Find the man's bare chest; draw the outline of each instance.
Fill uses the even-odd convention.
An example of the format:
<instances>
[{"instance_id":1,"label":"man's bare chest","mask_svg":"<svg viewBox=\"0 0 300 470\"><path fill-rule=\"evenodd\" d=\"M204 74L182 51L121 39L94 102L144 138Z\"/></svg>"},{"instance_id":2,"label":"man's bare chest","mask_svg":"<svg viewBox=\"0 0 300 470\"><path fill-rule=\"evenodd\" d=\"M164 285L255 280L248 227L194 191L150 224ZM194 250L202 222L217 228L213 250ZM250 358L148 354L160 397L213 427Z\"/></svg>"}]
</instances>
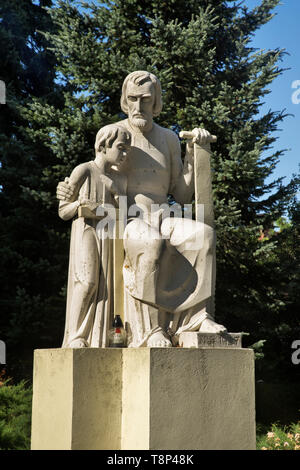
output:
<instances>
[{"instance_id":1,"label":"man's bare chest","mask_svg":"<svg viewBox=\"0 0 300 470\"><path fill-rule=\"evenodd\" d=\"M134 144L131 148L128 161L128 168L131 172L143 170L148 171L154 170L159 172L162 171L169 171L170 163L170 157L167 146L162 143L158 146L159 145L153 145L150 141L138 142L139 146Z\"/></svg>"},{"instance_id":2,"label":"man's bare chest","mask_svg":"<svg viewBox=\"0 0 300 470\"><path fill-rule=\"evenodd\" d=\"M170 178L170 157L167 149L163 152L161 148L154 147L150 143L142 148L132 146L129 157L128 166L128 187L129 191L136 191L140 193L161 193L165 194L168 190Z\"/></svg>"}]
</instances>

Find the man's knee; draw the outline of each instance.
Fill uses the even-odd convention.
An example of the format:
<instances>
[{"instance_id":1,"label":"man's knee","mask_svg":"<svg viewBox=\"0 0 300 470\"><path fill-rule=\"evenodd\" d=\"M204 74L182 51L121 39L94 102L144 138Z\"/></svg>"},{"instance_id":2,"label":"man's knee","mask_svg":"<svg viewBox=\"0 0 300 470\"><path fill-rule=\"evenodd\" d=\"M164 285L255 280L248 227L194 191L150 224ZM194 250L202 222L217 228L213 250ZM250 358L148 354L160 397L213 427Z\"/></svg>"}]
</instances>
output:
<instances>
[{"instance_id":1,"label":"man's knee","mask_svg":"<svg viewBox=\"0 0 300 470\"><path fill-rule=\"evenodd\" d=\"M150 273L155 270L160 258L165 244L165 240L161 238L141 237L135 239L130 237L130 233L127 232L127 236L124 240L124 247L129 263L136 269L143 269Z\"/></svg>"},{"instance_id":2,"label":"man's knee","mask_svg":"<svg viewBox=\"0 0 300 470\"><path fill-rule=\"evenodd\" d=\"M143 241L147 241L159 240L162 238L158 230L145 222L141 219L135 219L130 221L125 230L124 238L130 240Z\"/></svg>"},{"instance_id":3,"label":"man's knee","mask_svg":"<svg viewBox=\"0 0 300 470\"><path fill-rule=\"evenodd\" d=\"M165 242L163 239L155 240L148 240L143 241L145 242L140 246L133 245L130 251L132 255L132 250L135 250L136 257L139 259L139 264L146 266L156 266L161 256L164 246Z\"/></svg>"}]
</instances>

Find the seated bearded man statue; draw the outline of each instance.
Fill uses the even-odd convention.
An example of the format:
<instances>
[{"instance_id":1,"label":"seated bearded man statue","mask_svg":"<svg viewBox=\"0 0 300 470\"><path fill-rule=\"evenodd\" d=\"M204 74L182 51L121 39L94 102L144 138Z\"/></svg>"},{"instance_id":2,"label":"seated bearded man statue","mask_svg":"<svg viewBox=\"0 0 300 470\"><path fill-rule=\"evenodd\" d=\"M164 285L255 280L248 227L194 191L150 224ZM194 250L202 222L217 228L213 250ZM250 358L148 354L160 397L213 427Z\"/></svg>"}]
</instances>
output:
<instances>
[{"instance_id":1,"label":"seated bearded man statue","mask_svg":"<svg viewBox=\"0 0 300 470\"><path fill-rule=\"evenodd\" d=\"M137 71L128 75L123 84L121 100L121 108L128 118L116 124L127 129L131 135L131 148L121 172L126 172L127 186L128 218L124 233L125 261L123 267L124 291L124 317L129 340L128 347L170 347L178 345L179 333L194 331L219 333L227 329L223 326L215 323L210 310L211 301L214 294L215 233L213 228L203 222L187 218L166 216L168 206L168 195L172 195L176 202L182 206L191 203L194 192L194 145L188 141L184 163L182 163L180 141L173 131L162 127L153 122L153 117L158 116L162 108L161 86L157 77L145 71ZM209 132L198 128L194 142L203 145L210 141L211 136ZM61 182L58 186L57 196L60 200L73 193L67 183Z\"/></svg>"}]
</instances>

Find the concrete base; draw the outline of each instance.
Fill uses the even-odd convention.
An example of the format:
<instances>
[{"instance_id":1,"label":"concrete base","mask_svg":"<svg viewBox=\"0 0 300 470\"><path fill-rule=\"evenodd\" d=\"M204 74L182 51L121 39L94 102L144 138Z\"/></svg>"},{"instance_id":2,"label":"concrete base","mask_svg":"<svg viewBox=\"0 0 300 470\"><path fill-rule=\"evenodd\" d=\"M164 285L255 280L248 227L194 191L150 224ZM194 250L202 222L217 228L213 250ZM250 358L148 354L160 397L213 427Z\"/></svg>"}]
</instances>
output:
<instances>
[{"instance_id":1,"label":"concrete base","mask_svg":"<svg viewBox=\"0 0 300 470\"><path fill-rule=\"evenodd\" d=\"M92 349L56 349L35 351L34 369L32 429L32 449L82 449L142 450L255 449L254 357L252 350L233 348L213 348L191 349L180 348Z\"/></svg>"},{"instance_id":2,"label":"concrete base","mask_svg":"<svg viewBox=\"0 0 300 470\"><path fill-rule=\"evenodd\" d=\"M34 354L34 365L31 449L59 450L86 449L119 449L121 444L121 408L122 378L122 351L117 349L99 348L73 349L61 349L36 350Z\"/></svg>"}]
</instances>

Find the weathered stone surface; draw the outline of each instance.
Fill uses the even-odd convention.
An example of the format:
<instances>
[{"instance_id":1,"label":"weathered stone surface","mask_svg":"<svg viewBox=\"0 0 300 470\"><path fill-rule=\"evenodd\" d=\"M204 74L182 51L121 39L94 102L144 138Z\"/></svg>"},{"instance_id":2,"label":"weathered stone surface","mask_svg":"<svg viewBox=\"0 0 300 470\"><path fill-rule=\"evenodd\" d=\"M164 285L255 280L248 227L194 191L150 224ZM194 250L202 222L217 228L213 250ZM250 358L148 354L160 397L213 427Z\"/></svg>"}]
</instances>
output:
<instances>
[{"instance_id":1,"label":"weathered stone surface","mask_svg":"<svg viewBox=\"0 0 300 470\"><path fill-rule=\"evenodd\" d=\"M230 333L224 332L219 334L213 333L189 332L184 332L179 335L179 346L185 348L193 348L210 347L217 348L215 347L228 348L242 348L242 333Z\"/></svg>"},{"instance_id":2,"label":"weathered stone surface","mask_svg":"<svg viewBox=\"0 0 300 470\"><path fill-rule=\"evenodd\" d=\"M202 449L255 449L254 350L234 348L130 348L124 349L84 348L72 349L39 350L35 352L35 359L32 428L32 449L113 449L117 450Z\"/></svg>"},{"instance_id":3,"label":"weathered stone surface","mask_svg":"<svg viewBox=\"0 0 300 470\"><path fill-rule=\"evenodd\" d=\"M81 349L65 348L61 349L35 350L34 362L33 394L32 417L32 437L31 446L32 450L120 449L121 441L121 423L122 359L122 351L118 349L98 348L85 348Z\"/></svg>"}]
</instances>

